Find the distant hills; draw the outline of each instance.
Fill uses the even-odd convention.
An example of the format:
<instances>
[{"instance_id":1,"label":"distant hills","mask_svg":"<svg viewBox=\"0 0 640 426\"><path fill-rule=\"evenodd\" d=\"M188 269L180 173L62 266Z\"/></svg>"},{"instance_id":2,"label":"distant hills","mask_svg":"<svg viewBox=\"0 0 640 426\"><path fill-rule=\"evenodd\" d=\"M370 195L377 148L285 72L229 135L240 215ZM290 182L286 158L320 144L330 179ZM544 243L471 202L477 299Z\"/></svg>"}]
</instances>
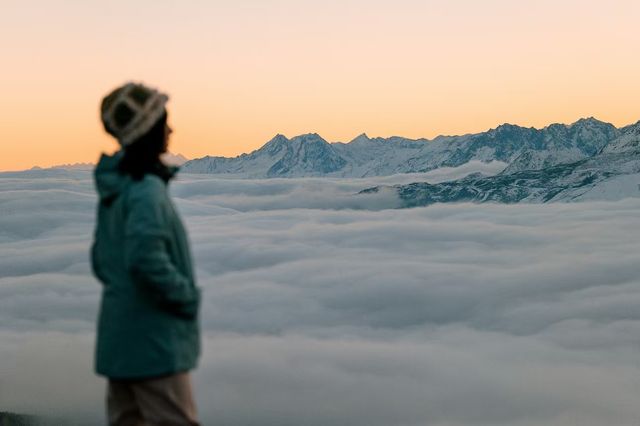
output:
<instances>
[{"instance_id":1,"label":"distant hills","mask_svg":"<svg viewBox=\"0 0 640 426\"><path fill-rule=\"evenodd\" d=\"M64 164L56 165L49 168L51 169L76 170L87 171L93 170L95 164L87 162L88 163L80 163ZM162 154L162 160L167 164L181 166L189 160L181 154L174 154L170 152ZM35 166L30 170L38 170L42 169L41 167Z\"/></svg>"}]
</instances>

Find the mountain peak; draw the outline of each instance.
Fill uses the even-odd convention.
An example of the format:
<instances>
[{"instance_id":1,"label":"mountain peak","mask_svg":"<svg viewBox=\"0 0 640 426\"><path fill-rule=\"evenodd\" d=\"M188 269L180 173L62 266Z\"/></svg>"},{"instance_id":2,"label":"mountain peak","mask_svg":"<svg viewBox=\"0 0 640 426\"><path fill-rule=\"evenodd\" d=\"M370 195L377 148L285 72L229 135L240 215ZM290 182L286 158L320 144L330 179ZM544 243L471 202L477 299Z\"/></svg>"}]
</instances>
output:
<instances>
[{"instance_id":1,"label":"mountain peak","mask_svg":"<svg viewBox=\"0 0 640 426\"><path fill-rule=\"evenodd\" d=\"M349 142L349 143L358 142L367 142L371 140L366 133L362 133L356 137Z\"/></svg>"},{"instance_id":2,"label":"mountain peak","mask_svg":"<svg viewBox=\"0 0 640 426\"><path fill-rule=\"evenodd\" d=\"M507 123L481 133L457 136L439 137L431 141L424 139L415 140L392 136L387 138L378 137L372 138L363 132L348 143L329 143L317 133L311 132L295 136L290 139L279 133L259 149L235 158L222 157L197 159L187 163L182 171L198 173L236 174L248 177L288 177L319 176L350 177L383 176L394 174L423 172L442 167L456 167L473 160L485 162L494 161L509 163L519 158L518 169L535 170L554 164L580 160L600 152L604 146L627 132L640 136L640 124L621 129L588 116L570 125L557 123L540 129Z\"/></svg>"},{"instance_id":3,"label":"mountain peak","mask_svg":"<svg viewBox=\"0 0 640 426\"><path fill-rule=\"evenodd\" d=\"M327 143L319 134L315 133L308 133L300 135L299 135L292 138L291 141L294 142L298 141L302 143L319 142L319 141Z\"/></svg>"},{"instance_id":4,"label":"mountain peak","mask_svg":"<svg viewBox=\"0 0 640 426\"><path fill-rule=\"evenodd\" d=\"M271 156L275 155L282 150L286 149L286 145L289 143L289 139L285 136L278 133L270 140L267 143L257 150L248 155L255 155L264 152ZM246 155L245 153L241 155Z\"/></svg>"},{"instance_id":5,"label":"mountain peak","mask_svg":"<svg viewBox=\"0 0 640 426\"><path fill-rule=\"evenodd\" d=\"M599 120L592 116L585 118L581 118L575 122L570 125L569 127L584 125L598 125L609 124Z\"/></svg>"},{"instance_id":6,"label":"mountain peak","mask_svg":"<svg viewBox=\"0 0 640 426\"><path fill-rule=\"evenodd\" d=\"M640 120L632 124L626 126L622 128L620 128L621 133L624 134L632 132L638 134L640 134Z\"/></svg>"},{"instance_id":7,"label":"mountain peak","mask_svg":"<svg viewBox=\"0 0 640 426\"><path fill-rule=\"evenodd\" d=\"M285 135L278 133L271 139L266 143L276 142L285 141L289 139L285 136Z\"/></svg>"},{"instance_id":8,"label":"mountain peak","mask_svg":"<svg viewBox=\"0 0 640 426\"><path fill-rule=\"evenodd\" d=\"M487 135L495 137L501 135L509 135L520 132L527 129L521 126L508 123L504 123L486 132Z\"/></svg>"},{"instance_id":9,"label":"mountain peak","mask_svg":"<svg viewBox=\"0 0 640 426\"><path fill-rule=\"evenodd\" d=\"M495 128L495 132L510 131L524 129L524 127L517 125L509 123L503 123Z\"/></svg>"}]
</instances>

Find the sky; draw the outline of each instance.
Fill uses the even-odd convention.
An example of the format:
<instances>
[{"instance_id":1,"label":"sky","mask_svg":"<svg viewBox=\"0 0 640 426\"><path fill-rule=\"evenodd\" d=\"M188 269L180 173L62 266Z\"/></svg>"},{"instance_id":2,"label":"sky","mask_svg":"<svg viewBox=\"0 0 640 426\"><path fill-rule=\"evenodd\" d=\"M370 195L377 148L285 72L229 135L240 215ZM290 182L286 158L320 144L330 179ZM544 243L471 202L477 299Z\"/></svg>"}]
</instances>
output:
<instances>
[{"instance_id":1,"label":"sky","mask_svg":"<svg viewBox=\"0 0 640 426\"><path fill-rule=\"evenodd\" d=\"M278 132L290 137L315 131L330 142L351 140L360 133L385 137L397 135L413 138L484 131L505 122L538 128L556 122L569 123L590 115L619 126L640 120L639 56L635 53L640 42L640 3L634 0L521 0L393 0L262 0L174 1L166 0L114 1L76 0L41 1L3 0L0 18L0 51L2 55L0 114L0 170L17 170L35 166L96 161L101 151L114 151L118 145L103 132L97 109L103 95L128 80L142 81L170 94L169 117L174 129L171 150L192 158L208 155L233 156L257 149Z\"/></svg>"},{"instance_id":2,"label":"sky","mask_svg":"<svg viewBox=\"0 0 640 426\"><path fill-rule=\"evenodd\" d=\"M285 426L478 426L591 426L636 424L639 417L640 369L638 358L640 271L637 264L640 198L572 203L528 204L439 204L425 208L393 209L395 201L387 195L353 196L358 187L404 182L407 176L354 179L228 179L205 175L189 175L172 182L170 192L187 227L193 249L197 280L203 291L201 315L204 354L192 376L202 424ZM82 426L104 425L104 380L93 375L93 350L100 285L91 275L88 256L96 199L89 171L43 170L0 174L0 211L0 239L0 409L70 418ZM449 180L474 171L471 163L460 168L433 171L422 176L427 181ZM488 173L489 165L474 164Z\"/></svg>"}]
</instances>

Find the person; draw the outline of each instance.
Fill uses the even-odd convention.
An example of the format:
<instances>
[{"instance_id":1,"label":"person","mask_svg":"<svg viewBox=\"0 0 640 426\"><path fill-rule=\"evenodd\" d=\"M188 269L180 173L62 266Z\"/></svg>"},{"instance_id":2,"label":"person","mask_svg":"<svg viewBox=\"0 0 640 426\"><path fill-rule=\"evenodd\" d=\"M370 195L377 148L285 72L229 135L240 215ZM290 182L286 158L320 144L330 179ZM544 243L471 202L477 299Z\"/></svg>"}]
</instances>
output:
<instances>
[{"instance_id":1,"label":"person","mask_svg":"<svg viewBox=\"0 0 640 426\"><path fill-rule=\"evenodd\" d=\"M107 400L107 416L111 426L139 425L198 425L189 372L196 367L200 351L200 340L198 320L200 289L196 285L187 235L180 218L168 194L167 187L178 167L164 165L160 158L167 149L172 128L168 127L166 105L169 96L139 83L127 83L113 91L102 100L101 115L105 131L115 137L122 148L112 155L102 154L93 174L98 195L97 220L91 252L91 262L93 273L103 285L98 318L95 352L95 372L108 379Z\"/></svg>"}]
</instances>

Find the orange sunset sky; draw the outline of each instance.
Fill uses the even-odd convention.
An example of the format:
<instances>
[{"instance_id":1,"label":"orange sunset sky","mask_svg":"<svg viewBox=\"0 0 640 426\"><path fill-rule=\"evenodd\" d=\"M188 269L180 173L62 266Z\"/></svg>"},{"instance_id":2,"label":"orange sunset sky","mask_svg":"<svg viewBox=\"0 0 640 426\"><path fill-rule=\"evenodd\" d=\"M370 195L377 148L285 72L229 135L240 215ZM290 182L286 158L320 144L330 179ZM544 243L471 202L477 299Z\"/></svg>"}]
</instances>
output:
<instances>
[{"instance_id":1,"label":"orange sunset sky","mask_svg":"<svg viewBox=\"0 0 640 426\"><path fill-rule=\"evenodd\" d=\"M109 90L131 79L145 82L170 94L170 121L175 131L170 149L191 158L207 155L233 156L259 148L278 132L289 137L315 131L329 141L349 141L360 133L376 136L400 135L413 138L483 131L505 122L540 127L556 122L570 123L582 117L592 116L619 126L640 120L640 2L636 0L507 0L335 0L131 1L54 0L28 1L1 0L0 27L1 78L0 83L0 170L14 170L65 163L94 162L102 151L113 151L118 145L103 132L97 111L100 100Z\"/></svg>"}]
</instances>

